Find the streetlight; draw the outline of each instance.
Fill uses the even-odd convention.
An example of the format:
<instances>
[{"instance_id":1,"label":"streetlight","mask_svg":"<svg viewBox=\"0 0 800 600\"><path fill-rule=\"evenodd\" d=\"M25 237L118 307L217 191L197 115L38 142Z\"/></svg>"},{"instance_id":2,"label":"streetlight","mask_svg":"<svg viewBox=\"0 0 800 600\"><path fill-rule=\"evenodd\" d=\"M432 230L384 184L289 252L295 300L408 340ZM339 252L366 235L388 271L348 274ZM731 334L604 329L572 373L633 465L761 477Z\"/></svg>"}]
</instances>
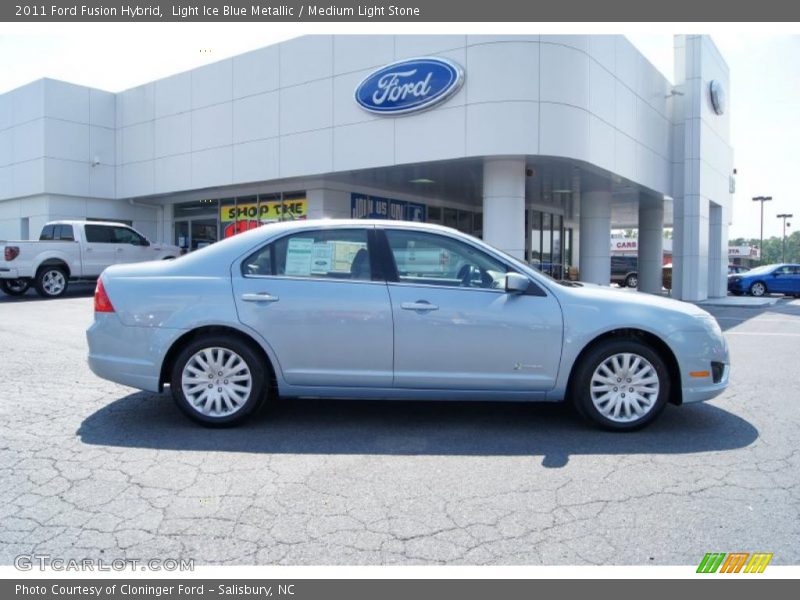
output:
<instances>
[{"instance_id":1,"label":"streetlight","mask_svg":"<svg viewBox=\"0 0 800 600\"><path fill-rule=\"evenodd\" d=\"M763 256L763 238L764 206L764 202L773 200L771 196L758 196L752 198L753 201L757 201L761 202L761 218L760 241L759 248L760 260L760 264L763 264L764 257Z\"/></svg>"},{"instance_id":2,"label":"streetlight","mask_svg":"<svg viewBox=\"0 0 800 600\"><path fill-rule=\"evenodd\" d=\"M786 232L786 227L792 225L786 222L786 218L792 218L794 214L788 214L784 213L782 214L778 214L777 217L783 219L783 224L782 247L782 261L780 261L785 263L785 254Z\"/></svg>"}]
</instances>

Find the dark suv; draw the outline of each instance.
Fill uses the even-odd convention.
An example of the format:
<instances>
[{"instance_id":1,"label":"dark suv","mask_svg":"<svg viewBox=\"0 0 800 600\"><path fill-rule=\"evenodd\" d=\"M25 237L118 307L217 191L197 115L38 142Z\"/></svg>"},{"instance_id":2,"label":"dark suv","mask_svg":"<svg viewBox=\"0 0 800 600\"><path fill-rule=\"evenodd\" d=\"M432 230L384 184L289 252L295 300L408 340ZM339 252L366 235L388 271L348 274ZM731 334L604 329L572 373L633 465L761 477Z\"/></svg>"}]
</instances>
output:
<instances>
[{"instance_id":1,"label":"dark suv","mask_svg":"<svg viewBox=\"0 0 800 600\"><path fill-rule=\"evenodd\" d=\"M638 271L637 273L638 260L637 256L611 256L611 274L610 281L619 285L632 288L638 287Z\"/></svg>"}]
</instances>

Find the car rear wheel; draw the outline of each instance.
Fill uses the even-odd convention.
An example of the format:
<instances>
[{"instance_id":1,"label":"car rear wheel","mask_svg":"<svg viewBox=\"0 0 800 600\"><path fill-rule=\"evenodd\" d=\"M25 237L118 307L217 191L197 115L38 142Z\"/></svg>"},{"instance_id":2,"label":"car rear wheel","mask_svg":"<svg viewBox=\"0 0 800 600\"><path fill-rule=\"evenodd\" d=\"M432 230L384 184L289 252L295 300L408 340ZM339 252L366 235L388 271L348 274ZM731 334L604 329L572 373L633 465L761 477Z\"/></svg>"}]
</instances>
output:
<instances>
[{"instance_id":1,"label":"car rear wheel","mask_svg":"<svg viewBox=\"0 0 800 600\"><path fill-rule=\"evenodd\" d=\"M6 294L10 296L21 296L26 293L30 286L30 281L27 279L4 279L0 281L0 289Z\"/></svg>"},{"instance_id":2,"label":"car rear wheel","mask_svg":"<svg viewBox=\"0 0 800 600\"><path fill-rule=\"evenodd\" d=\"M174 362L170 379L172 395L179 408L190 418L204 425L220 427L236 425L249 417L265 399L267 392L265 373L267 369L262 357L249 345L235 338L217 335L203 337L192 342L179 353Z\"/></svg>"},{"instance_id":3,"label":"car rear wheel","mask_svg":"<svg viewBox=\"0 0 800 600\"><path fill-rule=\"evenodd\" d=\"M625 282L625 286L629 288L637 288L638 286L638 276L635 274L630 274L626 277Z\"/></svg>"},{"instance_id":4,"label":"car rear wheel","mask_svg":"<svg viewBox=\"0 0 800 600\"><path fill-rule=\"evenodd\" d=\"M762 282L754 282L750 287L750 293L752 296L759 297L763 296L767 291L766 285Z\"/></svg>"},{"instance_id":5,"label":"car rear wheel","mask_svg":"<svg viewBox=\"0 0 800 600\"><path fill-rule=\"evenodd\" d=\"M666 405L671 384L665 363L655 351L640 341L633 339L621 339L602 342L590 350L577 367L572 388L572 400L580 413L596 424L606 429L618 431L631 431L643 427L654 420Z\"/></svg>"},{"instance_id":6,"label":"car rear wheel","mask_svg":"<svg viewBox=\"0 0 800 600\"><path fill-rule=\"evenodd\" d=\"M40 268L36 276L34 284L37 292L42 298L56 298L61 296L66 293L68 286L68 278L64 268L57 266L46 266Z\"/></svg>"}]
</instances>

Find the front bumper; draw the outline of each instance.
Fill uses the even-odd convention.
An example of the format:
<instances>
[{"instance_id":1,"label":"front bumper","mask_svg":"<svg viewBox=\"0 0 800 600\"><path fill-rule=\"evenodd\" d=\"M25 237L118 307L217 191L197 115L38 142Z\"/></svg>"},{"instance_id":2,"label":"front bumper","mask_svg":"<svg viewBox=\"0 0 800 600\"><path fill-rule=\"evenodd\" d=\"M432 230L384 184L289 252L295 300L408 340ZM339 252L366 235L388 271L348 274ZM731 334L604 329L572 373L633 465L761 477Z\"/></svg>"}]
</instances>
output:
<instances>
[{"instance_id":1,"label":"front bumper","mask_svg":"<svg viewBox=\"0 0 800 600\"><path fill-rule=\"evenodd\" d=\"M749 288L744 283L742 280L737 280L735 281L729 281L727 287L728 291L733 292L737 292L742 293L747 292Z\"/></svg>"},{"instance_id":2,"label":"front bumper","mask_svg":"<svg viewBox=\"0 0 800 600\"><path fill-rule=\"evenodd\" d=\"M86 332L89 349L88 364L93 373L102 378L124 385L139 389L155 392L159 392L161 368L165 356L174 341L182 334L184 330L148 327L124 326L115 313L96 313L94 322Z\"/></svg>"},{"instance_id":3,"label":"front bumper","mask_svg":"<svg viewBox=\"0 0 800 600\"><path fill-rule=\"evenodd\" d=\"M677 359L681 377L682 403L687 404L709 400L721 394L728 386L731 367L727 342L722 334L716 334L706 331L689 331L672 334L668 341ZM721 373L715 377L714 363L721 365Z\"/></svg>"}]
</instances>

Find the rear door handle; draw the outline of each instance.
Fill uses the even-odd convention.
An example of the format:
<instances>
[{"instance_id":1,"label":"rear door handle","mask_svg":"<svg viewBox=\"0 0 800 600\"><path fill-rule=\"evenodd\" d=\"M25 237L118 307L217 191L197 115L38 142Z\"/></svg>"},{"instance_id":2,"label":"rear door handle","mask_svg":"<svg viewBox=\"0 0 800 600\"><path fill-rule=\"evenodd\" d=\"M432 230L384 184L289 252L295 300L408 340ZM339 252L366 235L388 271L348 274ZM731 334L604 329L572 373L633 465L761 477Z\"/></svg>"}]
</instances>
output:
<instances>
[{"instance_id":1,"label":"rear door handle","mask_svg":"<svg viewBox=\"0 0 800 600\"><path fill-rule=\"evenodd\" d=\"M271 303L279 301L278 297L265 292L260 293L246 293L241 296L241 300L249 302L264 302Z\"/></svg>"},{"instance_id":2,"label":"rear door handle","mask_svg":"<svg viewBox=\"0 0 800 600\"><path fill-rule=\"evenodd\" d=\"M422 311L424 312L429 311L438 310L439 307L426 301L422 300L423 301L411 302L405 302L401 304L401 308L405 310Z\"/></svg>"}]
</instances>

